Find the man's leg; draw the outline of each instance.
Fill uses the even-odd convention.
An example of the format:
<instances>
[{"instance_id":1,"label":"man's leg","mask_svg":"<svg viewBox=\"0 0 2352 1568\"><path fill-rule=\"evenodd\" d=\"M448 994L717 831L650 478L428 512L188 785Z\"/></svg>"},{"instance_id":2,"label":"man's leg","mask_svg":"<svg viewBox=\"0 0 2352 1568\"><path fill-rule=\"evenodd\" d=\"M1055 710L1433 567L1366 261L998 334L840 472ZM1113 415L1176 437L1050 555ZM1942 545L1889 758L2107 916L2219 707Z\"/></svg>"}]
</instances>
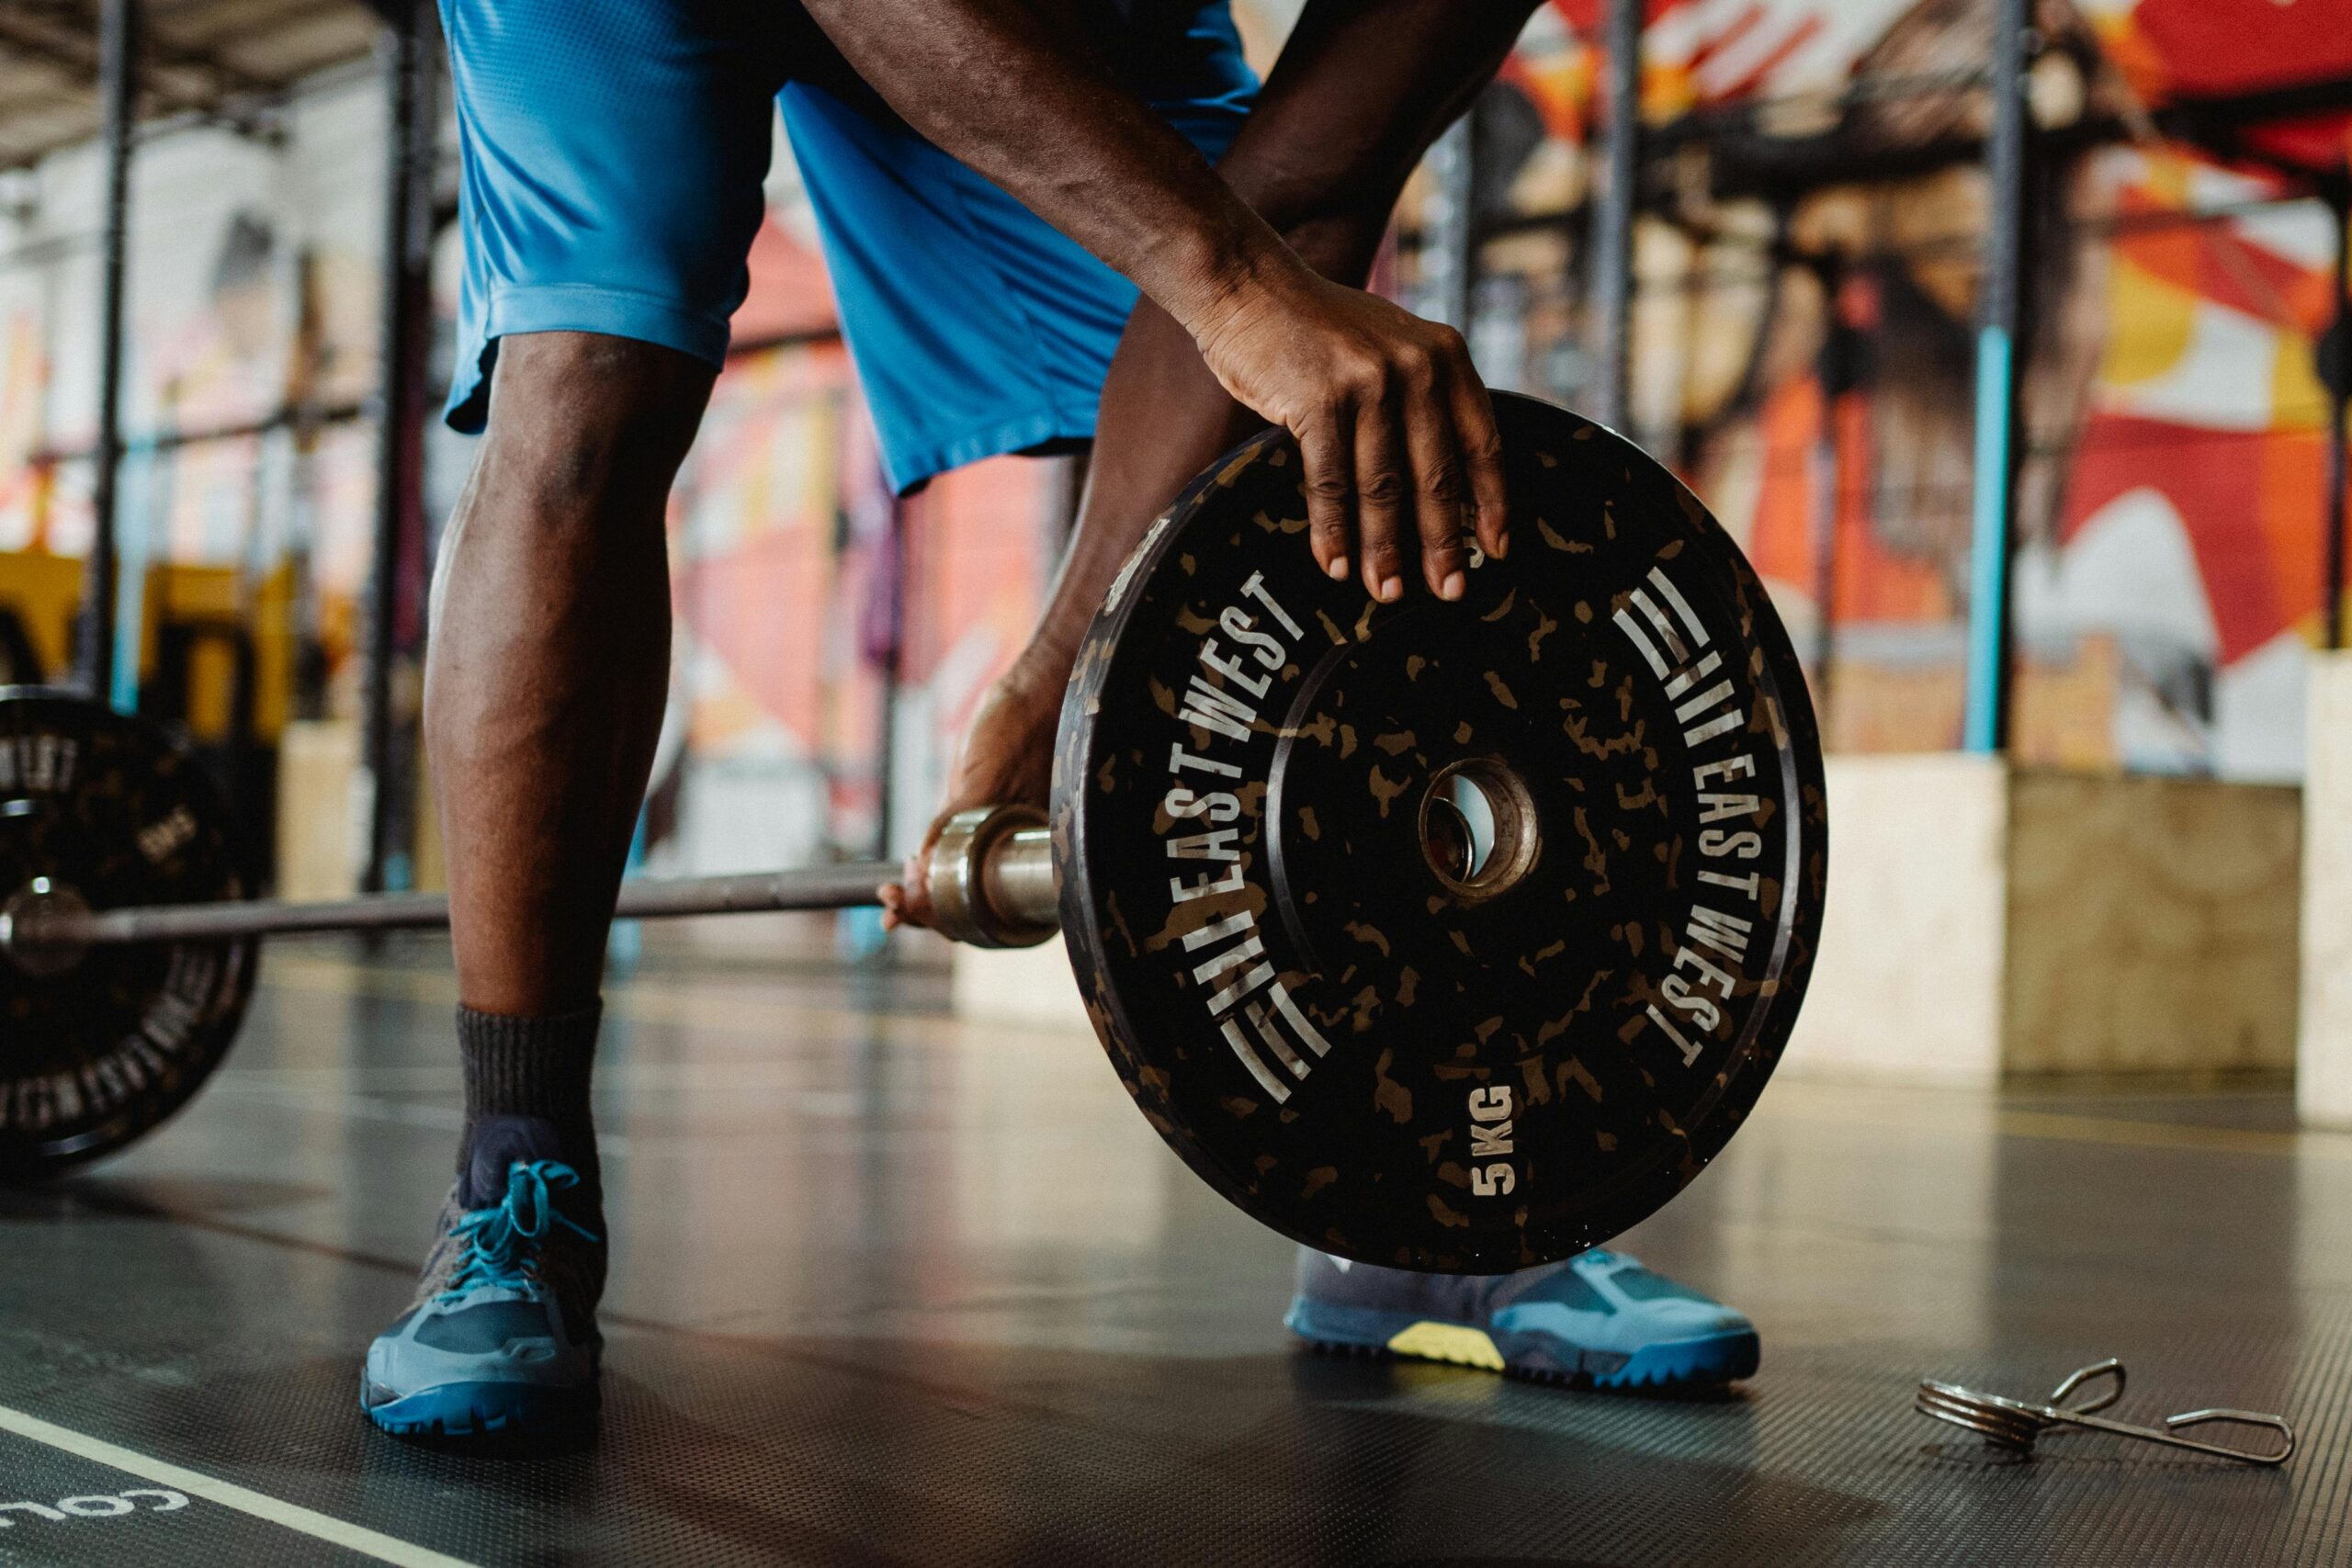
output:
<instances>
[{"instance_id":1,"label":"man's leg","mask_svg":"<svg viewBox=\"0 0 2352 1568\"><path fill-rule=\"evenodd\" d=\"M1201 469L1264 423L1222 391L1180 324L1147 300L1136 308L1103 382L1099 424L1076 526L1030 643L983 698L956 766L944 815L970 807L1008 802L1045 805L1049 794L1053 730L1077 650L1107 587L1149 523Z\"/></svg>"},{"instance_id":2,"label":"man's leg","mask_svg":"<svg viewBox=\"0 0 2352 1568\"><path fill-rule=\"evenodd\" d=\"M595 1005L608 921L661 726L670 671L670 617L665 523L666 496L697 425L715 375L708 364L653 344L582 333L544 333L502 340L487 437L440 552L434 591L424 719L451 876L456 964L463 1003L482 1012L527 1018L566 1013Z\"/></svg>"},{"instance_id":3,"label":"man's leg","mask_svg":"<svg viewBox=\"0 0 2352 1568\"><path fill-rule=\"evenodd\" d=\"M606 930L662 716L671 658L664 504L715 378L707 363L649 344L580 332L512 336L501 342L485 442L446 538L435 575L424 725L450 870L466 1107L457 1179L413 1304L369 1349L362 1402L385 1429L407 1434L556 1433L583 1426L594 1408L598 1339L593 1320L605 1269L600 1176L588 1097Z\"/></svg>"}]
</instances>

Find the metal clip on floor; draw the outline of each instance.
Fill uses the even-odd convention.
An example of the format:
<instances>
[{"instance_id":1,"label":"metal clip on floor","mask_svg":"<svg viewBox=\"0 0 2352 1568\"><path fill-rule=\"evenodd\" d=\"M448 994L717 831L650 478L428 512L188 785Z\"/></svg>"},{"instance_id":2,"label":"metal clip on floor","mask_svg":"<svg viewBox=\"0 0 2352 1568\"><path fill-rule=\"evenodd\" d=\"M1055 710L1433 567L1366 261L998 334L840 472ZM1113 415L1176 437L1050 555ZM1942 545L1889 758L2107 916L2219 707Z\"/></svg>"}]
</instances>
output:
<instances>
[{"instance_id":1,"label":"metal clip on floor","mask_svg":"<svg viewBox=\"0 0 2352 1568\"><path fill-rule=\"evenodd\" d=\"M2111 1406L2123 1393L2127 1373L2120 1360L2113 1358L2075 1371L2053 1390L2047 1404L2030 1404L1934 1381L1922 1381L1914 1405L1920 1414L1978 1432L1989 1445L2030 1455L2038 1438L2053 1427L2065 1427L2118 1435L2257 1466L2280 1466L2294 1453L2297 1440L2293 1427L2280 1416L2222 1408L2207 1408L2165 1416L2162 1431L2098 1417L2095 1413ZM2185 1438L2172 1434L2189 1427L2217 1422L2267 1427L2284 1440L2276 1451L2263 1452ZM2069 1406L2064 1402L2082 1385L2099 1378L2111 1378L2112 1386L2085 1405Z\"/></svg>"}]
</instances>

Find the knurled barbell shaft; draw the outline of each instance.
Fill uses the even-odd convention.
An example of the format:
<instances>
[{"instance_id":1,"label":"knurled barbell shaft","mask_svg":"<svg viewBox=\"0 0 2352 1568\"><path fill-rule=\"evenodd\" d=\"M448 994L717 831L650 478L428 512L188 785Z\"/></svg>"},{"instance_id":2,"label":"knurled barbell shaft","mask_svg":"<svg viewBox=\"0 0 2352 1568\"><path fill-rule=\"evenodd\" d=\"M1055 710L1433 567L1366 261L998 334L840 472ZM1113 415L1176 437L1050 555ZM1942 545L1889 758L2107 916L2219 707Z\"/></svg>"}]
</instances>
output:
<instances>
[{"instance_id":1,"label":"knurled barbell shaft","mask_svg":"<svg viewBox=\"0 0 2352 1568\"><path fill-rule=\"evenodd\" d=\"M232 939L303 932L440 928L449 924L449 899L442 894L397 894L315 902L249 901L125 908L108 910L49 909L0 915L0 948L108 945ZM1058 919L1050 837L1042 826L1003 827L1001 811L990 814L999 829L984 836L944 834L932 860L931 878L984 889L984 908L969 912L961 902L944 911L944 934L994 945L1000 924L1051 930ZM876 904L878 887L899 877L899 866L877 860L765 873L624 883L615 907L617 918L650 919L733 913L840 908ZM956 865L956 855L981 863Z\"/></svg>"}]
</instances>

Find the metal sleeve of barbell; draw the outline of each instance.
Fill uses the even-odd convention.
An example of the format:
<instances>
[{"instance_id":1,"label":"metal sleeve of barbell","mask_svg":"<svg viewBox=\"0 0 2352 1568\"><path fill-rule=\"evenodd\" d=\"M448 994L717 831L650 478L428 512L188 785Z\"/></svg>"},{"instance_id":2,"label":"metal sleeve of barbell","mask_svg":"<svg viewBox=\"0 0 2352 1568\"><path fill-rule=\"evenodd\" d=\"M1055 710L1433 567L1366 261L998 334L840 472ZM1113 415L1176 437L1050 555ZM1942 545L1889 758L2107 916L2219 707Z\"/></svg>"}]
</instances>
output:
<instances>
[{"instance_id":1,"label":"metal sleeve of barbell","mask_svg":"<svg viewBox=\"0 0 2352 1568\"><path fill-rule=\"evenodd\" d=\"M1058 874L1053 857L1050 829L1024 829L1009 835L982 872L983 885L990 900L1004 913L1030 924L1050 927L1058 924Z\"/></svg>"},{"instance_id":2,"label":"metal sleeve of barbell","mask_svg":"<svg viewBox=\"0 0 2352 1568\"><path fill-rule=\"evenodd\" d=\"M318 902L255 901L119 908L76 918L43 919L38 939L106 945L329 931L442 928L449 923L448 899L442 894L400 894ZM876 904L879 886L898 879L900 868L890 862L865 862L765 873L676 879L651 879L624 884L616 906L616 918L655 919L741 912L828 909Z\"/></svg>"}]
</instances>

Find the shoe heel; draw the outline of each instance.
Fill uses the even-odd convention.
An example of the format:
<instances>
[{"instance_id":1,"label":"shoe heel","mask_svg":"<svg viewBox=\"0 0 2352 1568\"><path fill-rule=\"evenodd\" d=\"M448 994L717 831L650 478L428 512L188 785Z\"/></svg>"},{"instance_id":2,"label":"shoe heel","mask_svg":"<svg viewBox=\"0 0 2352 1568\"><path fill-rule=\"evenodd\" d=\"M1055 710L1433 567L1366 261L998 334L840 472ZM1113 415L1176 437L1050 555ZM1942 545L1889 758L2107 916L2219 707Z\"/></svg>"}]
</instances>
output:
<instances>
[{"instance_id":1,"label":"shoe heel","mask_svg":"<svg viewBox=\"0 0 2352 1568\"><path fill-rule=\"evenodd\" d=\"M1295 1299L1283 1321L1292 1334L1319 1348L1356 1354L1386 1355L1389 1341L1419 1321L1410 1315L1317 1302L1303 1297Z\"/></svg>"}]
</instances>

